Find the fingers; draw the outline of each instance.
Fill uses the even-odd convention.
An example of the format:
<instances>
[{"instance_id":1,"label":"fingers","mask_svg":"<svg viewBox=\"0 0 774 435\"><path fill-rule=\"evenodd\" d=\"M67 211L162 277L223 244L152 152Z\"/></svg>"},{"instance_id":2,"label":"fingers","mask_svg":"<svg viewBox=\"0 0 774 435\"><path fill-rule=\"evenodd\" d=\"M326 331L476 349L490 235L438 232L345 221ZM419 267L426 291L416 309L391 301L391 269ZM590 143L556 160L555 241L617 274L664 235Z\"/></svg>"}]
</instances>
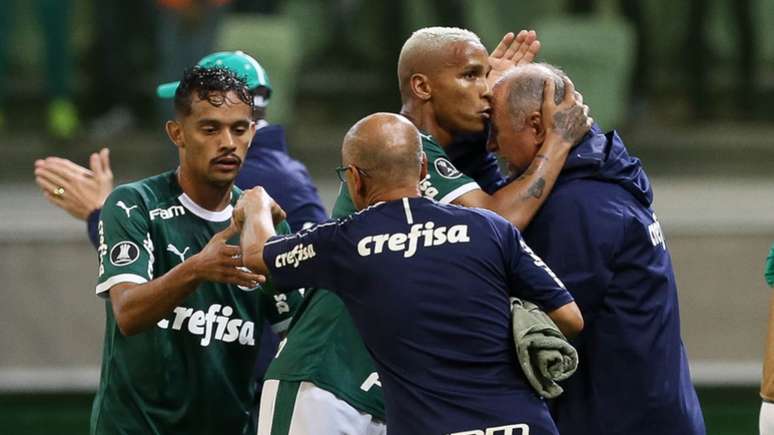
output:
<instances>
[{"instance_id":1,"label":"fingers","mask_svg":"<svg viewBox=\"0 0 774 435\"><path fill-rule=\"evenodd\" d=\"M215 234L213 238L224 242L232 238L240 233L241 231L240 227L232 220L229 226L225 229L220 232Z\"/></svg>"},{"instance_id":2,"label":"fingers","mask_svg":"<svg viewBox=\"0 0 774 435\"><path fill-rule=\"evenodd\" d=\"M37 184L49 192L53 192L56 188L61 187L68 189L71 187L69 180L57 172L51 170L47 167L39 167L34 170Z\"/></svg>"},{"instance_id":3,"label":"fingers","mask_svg":"<svg viewBox=\"0 0 774 435\"><path fill-rule=\"evenodd\" d=\"M245 268L241 268L239 269L234 269L226 273L224 277L224 282L250 288L254 288L258 286L258 284L262 284L266 282L266 278L264 275L256 274Z\"/></svg>"},{"instance_id":4,"label":"fingers","mask_svg":"<svg viewBox=\"0 0 774 435\"><path fill-rule=\"evenodd\" d=\"M519 52L523 46L528 45L532 42L529 39L529 32L525 30L521 30L518 35L514 38L507 48L507 49L502 57L505 59L513 59L517 52Z\"/></svg>"},{"instance_id":5,"label":"fingers","mask_svg":"<svg viewBox=\"0 0 774 435\"><path fill-rule=\"evenodd\" d=\"M571 103L575 98L575 88L573 82L568 78L564 78L565 91L564 96L563 103Z\"/></svg>"},{"instance_id":6,"label":"fingers","mask_svg":"<svg viewBox=\"0 0 774 435\"><path fill-rule=\"evenodd\" d=\"M534 61L540 51L541 45L540 41L535 40L534 42L527 47L526 51L520 59L515 64L520 65L531 63Z\"/></svg>"},{"instance_id":7,"label":"fingers","mask_svg":"<svg viewBox=\"0 0 774 435\"><path fill-rule=\"evenodd\" d=\"M582 105L583 103L583 97L581 93L577 91L574 92L575 100L577 103Z\"/></svg>"},{"instance_id":8,"label":"fingers","mask_svg":"<svg viewBox=\"0 0 774 435\"><path fill-rule=\"evenodd\" d=\"M95 152L90 155L89 161L89 165L92 172L97 176L101 176L103 172L103 168L102 161L99 154Z\"/></svg>"},{"instance_id":9,"label":"fingers","mask_svg":"<svg viewBox=\"0 0 774 435\"><path fill-rule=\"evenodd\" d=\"M504 35L500 42L492 52L490 56L496 58L502 58L512 43L515 37L513 33L510 32Z\"/></svg>"},{"instance_id":10,"label":"fingers","mask_svg":"<svg viewBox=\"0 0 774 435\"><path fill-rule=\"evenodd\" d=\"M112 183L113 176L112 169L110 163L110 152L109 148L102 148L99 152L99 158L101 163L103 175L110 178Z\"/></svg>"},{"instance_id":11,"label":"fingers","mask_svg":"<svg viewBox=\"0 0 774 435\"><path fill-rule=\"evenodd\" d=\"M548 105L553 105L555 100L555 82L551 79L546 79L544 82L544 92L543 105L550 104Z\"/></svg>"}]
</instances>

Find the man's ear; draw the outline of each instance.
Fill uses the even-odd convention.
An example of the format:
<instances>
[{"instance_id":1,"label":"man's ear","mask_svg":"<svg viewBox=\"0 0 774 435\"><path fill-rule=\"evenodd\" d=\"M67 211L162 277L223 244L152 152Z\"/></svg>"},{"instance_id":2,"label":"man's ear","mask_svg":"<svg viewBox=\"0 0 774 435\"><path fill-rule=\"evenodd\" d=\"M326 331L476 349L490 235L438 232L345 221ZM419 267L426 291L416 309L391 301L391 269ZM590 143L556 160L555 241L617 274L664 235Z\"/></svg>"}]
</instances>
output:
<instances>
[{"instance_id":1,"label":"man's ear","mask_svg":"<svg viewBox=\"0 0 774 435\"><path fill-rule=\"evenodd\" d=\"M179 148L185 148L185 143L183 135L183 130L181 125L177 121L173 120L166 121L165 128L166 132L171 141Z\"/></svg>"},{"instance_id":2,"label":"man's ear","mask_svg":"<svg viewBox=\"0 0 774 435\"><path fill-rule=\"evenodd\" d=\"M420 177L419 180L420 182L425 179L428 173L428 160L425 152L423 151L422 150L421 155Z\"/></svg>"},{"instance_id":3,"label":"man's ear","mask_svg":"<svg viewBox=\"0 0 774 435\"><path fill-rule=\"evenodd\" d=\"M541 112L537 111L530 114L527 119L527 126L533 133L534 137L538 144L542 144L545 139L546 131L543 121Z\"/></svg>"},{"instance_id":4,"label":"man's ear","mask_svg":"<svg viewBox=\"0 0 774 435\"><path fill-rule=\"evenodd\" d=\"M431 98L432 91L427 76L419 73L414 73L410 78L410 87L411 91L415 96L421 100L425 101Z\"/></svg>"}]
</instances>

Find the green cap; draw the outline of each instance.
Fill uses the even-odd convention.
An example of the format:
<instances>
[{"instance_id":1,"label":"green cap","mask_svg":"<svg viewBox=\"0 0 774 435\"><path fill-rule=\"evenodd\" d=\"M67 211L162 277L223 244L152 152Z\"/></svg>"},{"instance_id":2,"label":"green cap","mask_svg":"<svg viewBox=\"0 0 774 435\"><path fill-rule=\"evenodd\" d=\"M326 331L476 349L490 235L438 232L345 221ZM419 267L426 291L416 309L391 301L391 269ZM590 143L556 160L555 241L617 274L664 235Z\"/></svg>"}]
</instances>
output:
<instances>
[{"instance_id":1,"label":"green cap","mask_svg":"<svg viewBox=\"0 0 774 435\"><path fill-rule=\"evenodd\" d=\"M200 60L196 65L204 68L223 67L235 73L246 82L249 90L252 91L260 87L265 87L268 91L269 97L272 90L268 76L262 66L252 57L241 51L225 51L210 54ZM162 84L157 87L157 94L160 98L167 99L174 98L176 90L180 82L176 81L170 83Z\"/></svg>"}]
</instances>

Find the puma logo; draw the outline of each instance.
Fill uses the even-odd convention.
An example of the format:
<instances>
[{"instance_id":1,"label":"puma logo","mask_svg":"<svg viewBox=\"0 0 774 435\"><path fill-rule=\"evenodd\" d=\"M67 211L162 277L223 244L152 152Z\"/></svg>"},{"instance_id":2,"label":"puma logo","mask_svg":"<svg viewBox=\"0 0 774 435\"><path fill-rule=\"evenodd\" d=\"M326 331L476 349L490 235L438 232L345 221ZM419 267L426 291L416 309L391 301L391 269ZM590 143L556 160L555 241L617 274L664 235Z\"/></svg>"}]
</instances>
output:
<instances>
[{"instance_id":1,"label":"puma logo","mask_svg":"<svg viewBox=\"0 0 774 435\"><path fill-rule=\"evenodd\" d=\"M178 249L178 248L171 244L168 244L167 249L167 251L172 253L176 255L180 258L181 262L185 261L185 256L186 252L190 249L187 245L185 248L181 253Z\"/></svg>"},{"instance_id":2,"label":"puma logo","mask_svg":"<svg viewBox=\"0 0 774 435\"><path fill-rule=\"evenodd\" d=\"M127 216L127 218L130 218L130 214L132 209L133 209L139 206L136 205L129 207L122 201L120 200L116 202L116 205L124 210Z\"/></svg>"}]
</instances>

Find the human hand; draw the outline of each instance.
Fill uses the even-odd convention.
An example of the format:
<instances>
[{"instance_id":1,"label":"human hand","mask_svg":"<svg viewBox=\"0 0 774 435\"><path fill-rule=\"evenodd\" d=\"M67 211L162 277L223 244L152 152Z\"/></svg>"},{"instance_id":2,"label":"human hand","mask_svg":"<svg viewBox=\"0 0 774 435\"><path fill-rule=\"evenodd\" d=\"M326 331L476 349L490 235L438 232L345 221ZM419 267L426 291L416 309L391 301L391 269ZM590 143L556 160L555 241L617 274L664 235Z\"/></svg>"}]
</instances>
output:
<instances>
[{"instance_id":1,"label":"human hand","mask_svg":"<svg viewBox=\"0 0 774 435\"><path fill-rule=\"evenodd\" d=\"M78 165L67 159L52 157L36 160L34 166L35 179L47 200L58 207L62 208L77 219L86 220L90 213L96 209L101 208L106 198L113 189L113 174L110 166L109 155L109 149L104 148L97 153L93 153L90 157L90 170Z\"/></svg>"},{"instance_id":2,"label":"human hand","mask_svg":"<svg viewBox=\"0 0 774 435\"><path fill-rule=\"evenodd\" d=\"M268 210L271 214L273 224L276 226L287 217L285 212L261 186L257 186L253 188L245 191L237 203L233 215L233 219L240 229L242 227L248 215L264 213Z\"/></svg>"},{"instance_id":3,"label":"human hand","mask_svg":"<svg viewBox=\"0 0 774 435\"><path fill-rule=\"evenodd\" d=\"M569 146L576 144L589 130L593 123L593 118L589 117L589 107L583 104L583 99L581 94L575 91L574 84L568 79L564 79L565 94L560 104L555 104L555 81L547 78L544 85L544 96L542 106L542 116L546 124L547 135L558 135L561 140Z\"/></svg>"},{"instance_id":4,"label":"human hand","mask_svg":"<svg viewBox=\"0 0 774 435\"><path fill-rule=\"evenodd\" d=\"M489 63L491 67L487 80L491 90L499 78L506 74L511 69L518 65L530 63L534 60L540 49L541 45L534 30L521 30L516 36L511 32L507 33L489 56Z\"/></svg>"},{"instance_id":5,"label":"human hand","mask_svg":"<svg viewBox=\"0 0 774 435\"><path fill-rule=\"evenodd\" d=\"M243 267L241 247L228 244L227 241L238 234L240 230L234 220L226 229L213 235L205 247L198 253L186 260L194 263L192 269L199 280L231 284L251 288L255 288L258 284L266 282L266 276L253 273Z\"/></svg>"}]
</instances>

